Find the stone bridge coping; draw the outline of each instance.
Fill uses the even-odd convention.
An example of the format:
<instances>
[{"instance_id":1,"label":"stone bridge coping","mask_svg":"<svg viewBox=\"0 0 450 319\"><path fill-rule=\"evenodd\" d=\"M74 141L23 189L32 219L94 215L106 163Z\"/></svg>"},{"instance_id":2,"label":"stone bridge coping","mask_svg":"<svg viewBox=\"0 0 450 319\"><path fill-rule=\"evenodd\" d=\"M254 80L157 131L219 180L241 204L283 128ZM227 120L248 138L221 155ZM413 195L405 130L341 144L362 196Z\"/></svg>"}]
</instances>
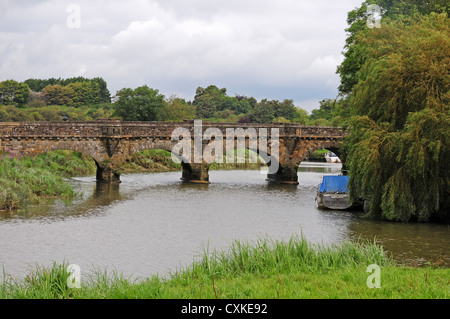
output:
<instances>
[{"instance_id":1,"label":"stone bridge coping","mask_svg":"<svg viewBox=\"0 0 450 319\"><path fill-rule=\"evenodd\" d=\"M4 122L0 123L0 138L99 138L103 137L114 138L145 138L149 137L166 138L170 138L175 128L188 128L193 135L194 121L174 122L168 122L150 121L146 122L130 121L118 121L108 120L104 121L77 122L73 121L49 122ZM345 136L346 134L341 127L319 126L308 126L295 123L272 123L268 124L246 123L222 123L202 122L202 132L209 128L219 128L225 136L226 133L225 128L236 129L241 128L244 130L251 128L260 129L266 128L268 136L270 137L270 129L279 128L279 137L320 138L339 139Z\"/></svg>"}]
</instances>

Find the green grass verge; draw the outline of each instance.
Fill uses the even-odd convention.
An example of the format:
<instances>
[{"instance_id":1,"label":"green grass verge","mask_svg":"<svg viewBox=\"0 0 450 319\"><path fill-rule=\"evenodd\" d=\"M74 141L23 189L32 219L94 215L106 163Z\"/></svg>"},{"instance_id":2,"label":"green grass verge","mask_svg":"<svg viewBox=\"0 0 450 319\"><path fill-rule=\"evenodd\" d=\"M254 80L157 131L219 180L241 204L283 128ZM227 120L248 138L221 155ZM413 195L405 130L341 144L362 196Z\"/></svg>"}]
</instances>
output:
<instances>
[{"instance_id":1,"label":"green grass verge","mask_svg":"<svg viewBox=\"0 0 450 319\"><path fill-rule=\"evenodd\" d=\"M305 298L324 299L335 298L344 299L375 298L380 299L449 298L450 269L429 267L423 268L399 267L387 256L382 247L374 243L344 243L338 246L312 245L303 238L294 236L288 241L275 241L268 239L261 239L254 244L236 240L227 251L205 251L201 259L193 261L191 265L165 277L157 276L138 280L125 277L115 272L109 275L106 271L98 271L82 280L81 288L69 288L67 282L69 275L66 264L55 264L48 268L39 268L22 281L18 281L6 276L0 288L0 299L21 298L58 299L62 298L103 299L141 298L146 299L237 298L242 299L249 298L282 299ZM375 264L380 267L380 288L369 288L366 283L371 273L367 271L367 265Z\"/></svg>"}]
</instances>

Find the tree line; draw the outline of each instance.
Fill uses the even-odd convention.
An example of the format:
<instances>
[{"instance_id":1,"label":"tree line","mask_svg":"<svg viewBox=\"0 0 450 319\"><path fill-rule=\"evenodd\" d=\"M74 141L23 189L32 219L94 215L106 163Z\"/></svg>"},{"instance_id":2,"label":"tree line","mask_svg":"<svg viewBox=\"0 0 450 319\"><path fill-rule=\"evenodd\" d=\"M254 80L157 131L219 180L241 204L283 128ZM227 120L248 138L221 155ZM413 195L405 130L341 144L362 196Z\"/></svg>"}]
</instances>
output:
<instances>
[{"instance_id":1,"label":"tree line","mask_svg":"<svg viewBox=\"0 0 450 319\"><path fill-rule=\"evenodd\" d=\"M97 105L100 103L111 103L111 97L105 80L101 78L88 79L83 77L75 77L66 79L29 79L23 82L12 80L0 82L0 104L7 105L12 105L20 107L29 106L58 105L77 106L88 106Z\"/></svg>"},{"instance_id":2,"label":"tree line","mask_svg":"<svg viewBox=\"0 0 450 319\"><path fill-rule=\"evenodd\" d=\"M23 82L12 80L0 82L0 121L53 120L61 119L63 115L73 120L95 120L97 116L113 117L127 121L179 121L198 118L216 122L265 123L280 122L318 125L336 124L326 111L330 105L337 104L330 99L325 99L319 103L321 111L315 112L310 117L307 111L295 105L293 99L275 100L263 99L258 101L253 97L242 95L228 96L226 88L220 88L215 85L197 88L193 100L189 101L175 96L166 97L157 89L144 85L137 88L124 88L120 90L112 97L107 87L106 81L101 78L88 79L83 77L77 77L66 79L29 79Z\"/></svg>"}]
</instances>

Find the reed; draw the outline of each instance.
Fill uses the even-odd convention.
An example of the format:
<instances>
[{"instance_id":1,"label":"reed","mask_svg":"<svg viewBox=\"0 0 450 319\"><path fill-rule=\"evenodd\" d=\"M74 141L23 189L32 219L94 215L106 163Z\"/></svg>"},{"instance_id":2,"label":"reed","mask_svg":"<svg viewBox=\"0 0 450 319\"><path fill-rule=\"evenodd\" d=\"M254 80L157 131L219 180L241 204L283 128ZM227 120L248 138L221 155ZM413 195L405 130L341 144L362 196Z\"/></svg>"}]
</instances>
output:
<instances>
[{"instance_id":1,"label":"reed","mask_svg":"<svg viewBox=\"0 0 450 319\"><path fill-rule=\"evenodd\" d=\"M198 277L225 276L234 276L244 274L269 275L276 273L291 273L300 271L321 272L344 267L353 267L366 264L393 265L393 261L376 242L363 243L347 242L337 245L328 246L311 244L302 236L293 235L288 241L273 240L266 237L260 238L254 243L246 241L234 241L228 250L215 250L211 252L205 250L201 260L194 261L192 265L174 274L176 278L185 279Z\"/></svg>"}]
</instances>

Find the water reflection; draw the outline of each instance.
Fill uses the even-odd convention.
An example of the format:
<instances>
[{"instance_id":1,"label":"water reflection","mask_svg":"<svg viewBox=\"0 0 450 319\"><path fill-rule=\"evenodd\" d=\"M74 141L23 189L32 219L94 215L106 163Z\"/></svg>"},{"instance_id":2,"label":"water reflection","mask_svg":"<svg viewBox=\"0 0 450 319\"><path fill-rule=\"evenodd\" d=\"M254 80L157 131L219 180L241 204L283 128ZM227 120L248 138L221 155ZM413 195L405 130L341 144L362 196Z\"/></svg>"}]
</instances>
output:
<instances>
[{"instance_id":1,"label":"water reflection","mask_svg":"<svg viewBox=\"0 0 450 319\"><path fill-rule=\"evenodd\" d=\"M450 266L450 227L445 225L435 224L399 223L360 219L355 222L349 224L349 232L350 238L355 240L359 238L365 240L372 240L376 238L378 242L382 244L385 250L391 254L397 262L403 264L411 266L421 266L429 263L433 263Z\"/></svg>"},{"instance_id":2,"label":"water reflection","mask_svg":"<svg viewBox=\"0 0 450 319\"><path fill-rule=\"evenodd\" d=\"M124 199L119 190L119 183L106 183L96 182L95 185L93 194L91 200L89 201L89 205L98 206L98 205L103 206L107 205L116 200Z\"/></svg>"},{"instance_id":3,"label":"water reflection","mask_svg":"<svg viewBox=\"0 0 450 319\"><path fill-rule=\"evenodd\" d=\"M91 177L86 178L76 178L69 182L77 191L77 195L71 199L50 199L38 205L30 205L20 210L0 211L0 220L29 219L51 219L81 216L86 216L95 211L99 211L102 207L107 206L115 201L122 200L127 197L120 192L119 184L98 183Z\"/></svg>"},{"instance_id":4,"label":"water reflection","mask_svg":"<svg viewBox=\"0 0 450 319\"><path fill-rule=\"evenodd\" d=\"M300 172L310 172L321 173L336 174L340 174L341 172L342 164L336 163L332 163L312 162L302 162L299 167L298 170Z\"/></svg>"}]
</instances>

